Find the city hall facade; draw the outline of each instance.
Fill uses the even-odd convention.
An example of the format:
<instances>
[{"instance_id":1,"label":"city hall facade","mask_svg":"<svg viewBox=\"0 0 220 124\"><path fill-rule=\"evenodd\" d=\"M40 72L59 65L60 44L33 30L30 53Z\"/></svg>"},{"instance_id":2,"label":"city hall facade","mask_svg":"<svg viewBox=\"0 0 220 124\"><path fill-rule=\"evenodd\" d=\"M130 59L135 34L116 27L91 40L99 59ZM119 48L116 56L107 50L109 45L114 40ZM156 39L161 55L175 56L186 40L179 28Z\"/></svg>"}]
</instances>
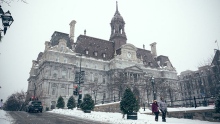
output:
<instances>
[{"instance_id":1,"label":"city hall facade","mask_svg":"<svg viewBox=\"0 0 220 124\"><path fill-rule=\"evenodd\" d=\"M111 32L109 40L100 39L91 36L87 36L85 30L84 35L79 35L75 41L74 38L74 33L76 21L71 21L70 26L70 33L68 34L56 31L53 34L50 41L45 41L45 51L39 53L37 59L32 61L32 66L30 71L30 75L28 79L28 97L34 96L41 100L45 107L55 106L59 96L63 97L66 105L70 96L73 96L73 92L78 84L75 80L76 72L80 72L80 69L85 72L84 78L84 82L80 84L80 89L79 93L83 95L86 94L90 94L97 104L109 102L119 101L126 87L131 88L138 98L141 104L147 102L151 102L154 98L155 95L157 100L160 96L169 97L164 94L164 87L168 86L177 87L177 73L175 69L167 56L161 55L157 56L156 43L149 43L151 50L146 50L144 44L142 48L136 48L133 44L127 43L127 38L125 28L125 22L118 10L118 5L116 5L116 11L110 23L110 28ZM77 101L78 96L74 96Z\"/></svg>"}]
</instances>

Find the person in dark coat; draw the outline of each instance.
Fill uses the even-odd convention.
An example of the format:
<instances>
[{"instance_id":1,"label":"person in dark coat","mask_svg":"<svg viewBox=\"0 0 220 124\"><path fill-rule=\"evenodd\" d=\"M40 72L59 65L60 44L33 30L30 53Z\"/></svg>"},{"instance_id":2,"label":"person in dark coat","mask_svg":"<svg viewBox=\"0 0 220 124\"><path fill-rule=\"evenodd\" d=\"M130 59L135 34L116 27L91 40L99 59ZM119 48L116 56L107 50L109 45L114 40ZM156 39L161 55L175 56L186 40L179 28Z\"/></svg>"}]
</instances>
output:
<instances>
[{"instance_id":1,"label":"person in dark coat","mask_svg":"<svg viewBox=\"0 0 220 124\"><path fill-rule=\"evenodd\" d=\"M166 118L167 108L167 104L165 102L164 98L162 97L159 99L161 100L158 105L160 110L162 113L162 122L166 122Z\"/></svg>"},{"instance_id":2,"label":"person in dark coat","mask_svg":"<svg viewBox=\"0 0 220 124\"><path fill-rule=\"evenodd\" d=\"M158 105L156 100L154 100L152 106L152 113L156 114L155 115L155 121L158 121L158 117L159 113Z\"/></svg>"}]
</instances>

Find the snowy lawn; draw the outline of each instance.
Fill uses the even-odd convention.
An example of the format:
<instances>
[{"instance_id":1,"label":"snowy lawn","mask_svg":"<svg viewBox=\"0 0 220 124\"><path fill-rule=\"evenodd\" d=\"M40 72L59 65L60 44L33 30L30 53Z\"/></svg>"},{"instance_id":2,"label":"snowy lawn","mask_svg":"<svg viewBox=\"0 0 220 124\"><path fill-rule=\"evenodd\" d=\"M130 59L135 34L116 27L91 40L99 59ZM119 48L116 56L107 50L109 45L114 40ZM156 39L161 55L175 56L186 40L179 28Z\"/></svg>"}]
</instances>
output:
<instances>
[{"instance_id":1,"label":"snowy lawn","mask_svg":"<svg viewBox=\"0 0 220 124\"><path fill-rule=\"evenodd\" d=\"M0 124L11 124L13 120L10 115L7 114L6 111L0 109Z\"/></svg>"},{"instance_id":2,"label":"snowy lawn","mask_svg":"<svg viewBox=\"0 0 220 124\"><path fill-rule=\"evenodd\" d=\"M55 109L49 112L56 113L70 116L74 116L86 119L94 120L104 122L115 124L163 124L165 123L161 121L161 116L159 116L159 121L157 122L154 121L154 116L152 115L142 114L145 113L150 113L152 112L148 109L147 108L144 112L142 108L138 113L138 120L127 120L125 115L125 119L122 119L122 114L120 113L99 112L92 111L91 113L85 113L80 110L74 109L75 110L61 109ZM219 124L219 122L212 122L196 120L186 119L168 118L166 123L173 124ZM214 106L210 106L206 107L188 108L168 108L169 112L174 111L188 111L193 110L210 109L214 109Z\"/></svg>"}]
</instances>

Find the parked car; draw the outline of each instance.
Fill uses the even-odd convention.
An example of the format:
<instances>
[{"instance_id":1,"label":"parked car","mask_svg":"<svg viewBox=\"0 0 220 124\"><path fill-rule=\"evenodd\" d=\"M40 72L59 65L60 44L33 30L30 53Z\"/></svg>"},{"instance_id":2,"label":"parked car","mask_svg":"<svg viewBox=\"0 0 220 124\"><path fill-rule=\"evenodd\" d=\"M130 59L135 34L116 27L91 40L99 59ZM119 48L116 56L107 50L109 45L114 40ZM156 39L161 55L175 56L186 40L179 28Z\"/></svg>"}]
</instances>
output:
<instances>
[{"instance_id":1,"label":"parked car","mask_svg":"<svg viewBox=\"0 0 220 124\"><path fill-rule=\"evenodd\" d=\"M40 101L30 101L26 107L26 112L41 112L41 114L43 109L42 102Z\"/></svg>"}]
</instances>

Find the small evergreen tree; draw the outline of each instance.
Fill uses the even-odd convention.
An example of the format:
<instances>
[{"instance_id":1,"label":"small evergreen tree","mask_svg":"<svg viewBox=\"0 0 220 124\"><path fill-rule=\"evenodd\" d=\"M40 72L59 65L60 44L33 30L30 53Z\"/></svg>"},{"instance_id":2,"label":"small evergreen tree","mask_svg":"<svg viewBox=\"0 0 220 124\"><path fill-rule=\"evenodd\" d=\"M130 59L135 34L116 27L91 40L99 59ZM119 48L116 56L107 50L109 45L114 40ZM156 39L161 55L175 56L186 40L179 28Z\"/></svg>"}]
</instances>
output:
<instances>
[{"instance_id":1,"label":"small evergreen tree","mask_svg":"<svg viewBox=\"0 0 220 124\"><path fill-rule=\"evenodd\" d=\"M215 109L216 113L220 113L220 94L219 94L216 99L215 102Z\"/></svg>"},{"instance_id":2,"label":"small evergreen tree","mask_svg":"<svg viewBox=\"0 0 220 124\"><path fill-rule=\"evenodd\" d=\"M83 102L82 102L80 107L83 111L88 110L93 110L95 105L94 103L94 99L93 101L92 98L89 94L85 94L84 99L83 97Z\"/></svg>"},{"instance_id":3,"label":"small evergreen tree","mask_svg":"<svg viewBox=\"0 0 220 124\"><path fill-rule=\"evenodd\" d=\"M18 101L17 101L13 95L9 97L5 103L3 107L5 107L3 109L7 111L18 111L20 107L20 105Z\"/></svg>"},{"instance_id":4,"label":"small evergreen tree","mask_svg":"<svg viewBox=\"0 0 220 124\"><path fill-rule=\"evenodd\" d=\"M64 98L63 100L62 96L60 96L57 101L57 103L56 107L61 108L63 109L65 105Z\"/></svg>"},{"instance_id":5,"label":"small evergreen tree","mask_svg":"<svg viewBox=\"0 0 220 124\"><path fill-rule=\"evenodd\" d=\"M23 110L25 107L24 108L25 104L25 98L26 96L24 91L20 91L22 92L18 92L14 93L8 97L5 103L4 104L3 109L7 111L14 111Z\"/></svg>"},{"instance_id":6,"label":"small evergreen tree","mask_svg":"<svg viewBox=\"0 0 220 124\"><path fill-rule=\"evenodd\" d=\"M137 100L134 95L130 88L127 88L124 93L122 99L120 103L120 110L121 110L123 114L123 118L125 114L134 113L132 112L137 112L139 110L139 106Z\"/></svg>"},{"instance_id":7,"label":"small evergreen tree","mask_svg":"<svg viewBox=\"0 0 220 124\"><path fill-rule=\"evenodd\" d=\"M67 105L68 109L72 109L76 107L76 105L75 100L73 96L71 96L68 100L68 101Z\"/></svg>"}]
</instances>

